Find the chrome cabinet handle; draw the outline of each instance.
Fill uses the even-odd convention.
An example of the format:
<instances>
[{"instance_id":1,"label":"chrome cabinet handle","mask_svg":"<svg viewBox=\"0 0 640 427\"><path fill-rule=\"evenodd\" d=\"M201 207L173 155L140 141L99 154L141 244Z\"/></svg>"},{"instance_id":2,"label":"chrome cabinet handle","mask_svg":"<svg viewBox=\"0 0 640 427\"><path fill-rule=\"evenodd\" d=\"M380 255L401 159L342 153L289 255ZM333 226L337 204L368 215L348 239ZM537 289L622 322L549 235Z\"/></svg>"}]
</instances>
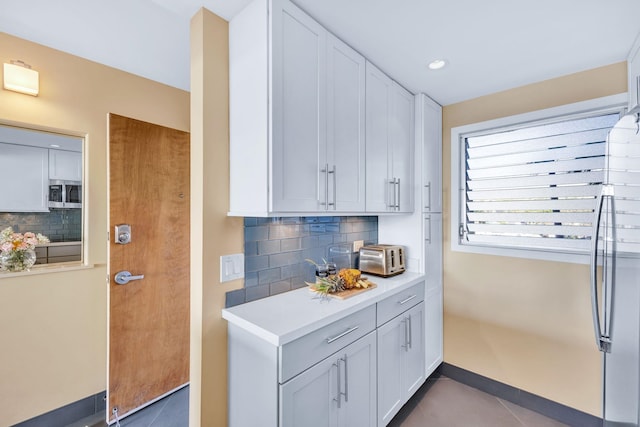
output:
<instances>
[{"instance_id":1,"label":"chrome cabinet handle","mask_svg":"<svg viewBox=\"0 0 640 427\"><path fill-rule=\"evenodd\" d=\"M340 360L342 359L338 359L336 363L333 364L333 366L336 366L337 370L337 397L332 400L337 401L337 407L341 409L341 394L342 396L341 387L341 383L340 364Z\"/></svg>"},{"instance_id":2,"label":"chrome cabinet handle","mask_svg":"<svg viewBox=\"0 0 640 427\"><path fill-rule=\"evenodd\" d=\"M425 231L429 230L428 231L428 237L425 232L425 241L430 244L431 242L431 218L430 216L426 216L425 219L425 223L426 223L425 227Z\"/></svg>"},{"instance_id":3,"label":"chrome cabinet handle","mask_svg":"<svg viewBox=\"0 0 640 427\"><path fill-rule=\"evenodd\" d=\"M348 387L348 365L347 354L345 354L342 360L344 361L344 390L345 390L343 394L345 398L345 402L348 402L348 394L349 396Z\"/></svg>"},{"instance_id":4,"label":"chrome cabinet handle","mask_svg":"<svg viewBox=\"0 0 640 427\"><path fill-rule=\"evenodd\" d=\"M327 200L327 210L329 206L333 206L333 210L336 210L336 167L334 164L332 170L328 170L328 163L327 165L327 177L326 188L327 196L326 194ZM328 200L329 200L328 193L328 176L329 174L333 174L333 202L329 203Z\"/></svg>"},{"instance_id":5,"label":"chrome cabinet handle","mask_svg":"<svg viewBox=\"0 0 640 427\"><path fill-rule=\"evenodd\" d=\"M412 347L412 318L410 314L408 317L409 328L408 337L408 348L411 349Z\"/></svg>"},{"instance_id":6,"label":"chrome cabinet handle","mask_svg":"<svg viewBox=\"0 0 640 427\"><path fill-rule=\"evenodd\" d=\"M333 165L333 171L332 169L333 177L333 207L335 211L337 208L337 178L336 165Z\"/></svg>"},{"instance_id":7,"label":"chrome cabinet handle","mask_svg":"<svg viewBox=\"0 0 640 427\"><path fill-rule=\"evenodd\" d=\"M431 206L431 182L428 183L424 185L425 189L426 187L427 193L425 196L425 202L426 202L424 207L426 210L430 210Z\"/></svg>"},{"instance_id":8,"label":"chrome cabinet handle","mask_svg":"<svg viewBox=\"0 0 640 427\"><path fill-rule=\"evenodd\" d=\"M406 316L401 322L403 323L404 331L404 344L400 346L405 349L405 352L408 352L409 348L408 333L408 319Z\"/></svg>"},{"instance_id":9,"label":"chrome cabinet handle","mask_svg":"<svg viewBox=\"0 0 640 427\"><path fill-rule=\"evenodd\" d=\"M399 177L396 181L397 193L396 210L400 211L401 199L401 192L400 181Z\"/></svg>"},{"instance_id":10,"label":"chrome cabinet handle","mask_svg":"<svg viewBox=\"0 0 640 427\"><path fill-rule=\"evenodd\" d=\"M329 180L329 171L328 164L329 163L325 164L325 168L320 170L325 174L325 185L324 190L325 188L325 194L324 203L319 203L324 206L325 210L328 210L329 200L328 190Z\"/></svg>"},{"instance_id":11,"label":"chrome cabinet handle","mask_svg":"<svg viewBox=\"0 0 640 427\"><path fill-rule=\"evenodd\" d=\"M134 280L140 280L144 278L144 275L133 275L128 271L121 271L117 273L116 272L115 279L114 277L115 282L121 285L124 285Z\"/></svg>"},{"instance_id":12,"label":"chrome cabinet handle","mask_svg":"<svg viewBox=\"0 0 640 427\"><path fill-rule=\"evenodd\" d=\"M394 176L389 182L392 186L393 198L391 202L388 206L389 208L394 209L395 209L396 203L396 179Z\"/></svg>"},{"instance_id":13,"label":"chrome cabinet handle","mask_svg":"<svg viewBox=\"0 0 640 427\"><path fill-rule=\"evenodd\" d=\"M326 339L326 343L329 344L353 332L359 328L358 325L347 330L336 336L329 338Z\"/></svg>"},{"instance_id":14,"label":"chrome cabinet handle","mask_svg":"<svg viewBox=\"0 0 640 427\"><path fill-rule=\"evenodd\" d=\"M398 304L403 305L408 302L417 297L417 296L418 295L414 294L401 301L398 301Z\"/></svg>"}]
</instances>

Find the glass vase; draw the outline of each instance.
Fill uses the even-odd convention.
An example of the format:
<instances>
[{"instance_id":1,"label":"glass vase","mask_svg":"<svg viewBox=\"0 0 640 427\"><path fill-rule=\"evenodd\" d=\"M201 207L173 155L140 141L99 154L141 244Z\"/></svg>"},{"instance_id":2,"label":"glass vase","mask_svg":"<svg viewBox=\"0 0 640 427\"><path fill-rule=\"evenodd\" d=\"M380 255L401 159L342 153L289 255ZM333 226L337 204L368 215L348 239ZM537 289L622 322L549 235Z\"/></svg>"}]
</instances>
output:
<instances>
[{"instance_id":1,"label":"glass vase","mask_svg":"<svg viewBox=\"0 0 640 427\"><path fill-rule=\"evenodd\" d=\"M33 266L36 260L36 252L32 249L28 249L24 250L4 251L0 252L0 271L17 272L28 270Z\"/></svg>"}]
</instances>

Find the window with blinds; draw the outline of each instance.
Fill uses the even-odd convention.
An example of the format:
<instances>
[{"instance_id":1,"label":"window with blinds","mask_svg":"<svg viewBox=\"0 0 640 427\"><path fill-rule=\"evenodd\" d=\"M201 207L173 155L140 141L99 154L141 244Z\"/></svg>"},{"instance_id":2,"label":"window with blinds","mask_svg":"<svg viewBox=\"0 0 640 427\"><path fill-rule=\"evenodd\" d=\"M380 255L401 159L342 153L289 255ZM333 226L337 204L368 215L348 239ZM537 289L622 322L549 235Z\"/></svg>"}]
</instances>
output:
<instances>
[{"instance_id":1,"label":"window with blinds","mask_svg":"<svg viewBox=\"0 0 640 427\"><path fill-rule=\"evenodd\" d=\"M463 182L459 234L460 244L509 248L560 251L580 253L589 251L595 205L604 177L606 137L609 131L619 118L619 112L613 112L608 112L586 117L568 118L550 123L528 123L526 127L499 129L461 136L461 154L464 158L461 164L466 169Z\"/></svg>"}]
</instances>

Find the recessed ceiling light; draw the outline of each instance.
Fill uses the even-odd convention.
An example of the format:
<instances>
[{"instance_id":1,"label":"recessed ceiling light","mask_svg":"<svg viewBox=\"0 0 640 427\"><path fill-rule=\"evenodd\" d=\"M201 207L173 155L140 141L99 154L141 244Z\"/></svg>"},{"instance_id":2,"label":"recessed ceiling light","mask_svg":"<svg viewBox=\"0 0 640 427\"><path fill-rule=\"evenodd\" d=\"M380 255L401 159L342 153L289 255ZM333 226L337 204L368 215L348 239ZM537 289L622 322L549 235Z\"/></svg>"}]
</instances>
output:
<instances>
[{"instance_id":1,"label":"recessed ceiling light","mask_svg":"<svg viewBox=\"0 0 640 427\"><path fill-rule=\"evenodd\" d=\"M447 64L446 60L442 59L437 59L429 63L428 67L432 70L437 70L443 68Z\"/></svg>"},{"instance_id":2,"label":"recessed ceiling light","mask_svg":"<svg viewBox=\"0 0 640 427\"><path fill-rule=\"evenodd\" d=\"M58 148L61 146L57 144L50 144L50 147L54 148Z\"/></svg>"}]
</instances>

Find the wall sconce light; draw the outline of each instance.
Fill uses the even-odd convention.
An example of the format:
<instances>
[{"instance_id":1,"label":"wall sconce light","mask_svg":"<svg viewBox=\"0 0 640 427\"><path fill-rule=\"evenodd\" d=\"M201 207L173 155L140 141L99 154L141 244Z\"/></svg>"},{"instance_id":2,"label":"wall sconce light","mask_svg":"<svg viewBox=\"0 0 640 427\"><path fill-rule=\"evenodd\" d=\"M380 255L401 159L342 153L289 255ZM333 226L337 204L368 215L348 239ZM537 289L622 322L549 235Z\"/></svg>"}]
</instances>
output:
<instances>
[{"instance_id":1,"label":"wall sconce light","mask_svg":"<svg viewBox=\"0 0 640 427\"><path fill-rule=\"evenodd\" d=\"M13 60L9 63L4 63L3 85L4 89L22 93L34 96L37 96L39 92L39 73L36 71L31 69L31 66L19 60Z\"/></svg>"}]
</instances>

